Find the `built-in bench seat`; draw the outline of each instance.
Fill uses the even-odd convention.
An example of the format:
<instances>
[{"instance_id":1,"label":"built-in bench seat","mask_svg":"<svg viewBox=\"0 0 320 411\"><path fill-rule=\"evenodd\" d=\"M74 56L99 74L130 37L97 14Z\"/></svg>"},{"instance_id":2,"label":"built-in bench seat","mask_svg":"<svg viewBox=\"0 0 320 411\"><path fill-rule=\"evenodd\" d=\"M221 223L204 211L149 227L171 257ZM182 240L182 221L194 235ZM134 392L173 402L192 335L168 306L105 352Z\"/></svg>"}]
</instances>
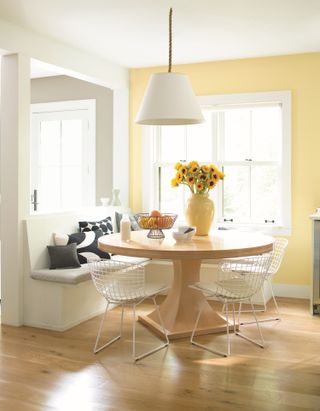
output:
<instances>
[{"instance_id":1,"label":"built-in bench seat","mask_svg":"<svg viewBox=\"0 0 320 411\"><path fill-rule=\"evenodd\" d=\"M31 272L31 278L38 280L54 282L65 284L78 284L86 281L91 280L90 270L88 264L82 264L80 268L58 269L43 269L35 270ZM146 258L131 257L129 256L112 255L111 259L117 261L125 262L133 264L141 264L146 263L150 260Z\"/></svg>"},{"instance_id":2,"label":"built-in bench seat","mask_svg":"<svg viewBox=\"0 0 320 411\"><path fill-rule=\"evenodd\" d=\"M105 301L96 291L92 282L87 263L78 268L58 269L49 269L49 259L46 245L54 245L53 233L70 234L79 231L78 221L97 221L111 215L114 228L116 228L115 219L115 211L123 212L127 209L116 207L94 207L80 212L30 216L25 222L25 228L27 249L24 273L24 324L26 325L62 331L67 329L97 315L105 309ZM121 256L111 256L112 259L134 263L145 263L149 259Z\"/></svg>"},{"instance_id":3,"label":"built-in bench seat","mask_svg":"<svg viewBox=\"0 0 320 411\"><path fill-rule=\"evenodd\" d=\"M35 270L31 272L31 279L37 280L53 282L65 284L78 284L90 280L90 274L88 264L83 264L80 268L58 269L53 270L49 269L43 269Z\"/></svg>"}]
</instances>

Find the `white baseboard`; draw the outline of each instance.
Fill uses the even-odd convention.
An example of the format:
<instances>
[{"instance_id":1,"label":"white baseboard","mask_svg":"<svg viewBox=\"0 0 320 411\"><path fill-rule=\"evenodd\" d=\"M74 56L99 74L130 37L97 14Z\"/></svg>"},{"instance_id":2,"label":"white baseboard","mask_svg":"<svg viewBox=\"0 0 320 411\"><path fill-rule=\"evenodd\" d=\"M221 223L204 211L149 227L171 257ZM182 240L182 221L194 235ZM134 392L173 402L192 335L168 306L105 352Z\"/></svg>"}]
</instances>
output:
<instances>
[{"instance_id":1,"label":"white baseboard","mask_svg":"<svg viewBox=\"0 0 320 411\"><path fill-rule=\"evenodd\" d=\"M146 279L149 284L157 283L161 280L166 285L170 286L172 281L173 275L172 262L161 260L152 260L147 267L147 274ZM281 284L273 283L273 289L276 296L281 297L308 299L310 298L310 286L306 285L301 285ZM201 281L209 281L217 267L217 262L210 263L210 259L209 261L204 261L201 267ZM269 287L265 286L264 288L266 300L267 302L271 297ZM263 299L257 296L255 300L255 304L261 304Z\"/></svg>"},{"instance_id":2,"label":"white baseboard","mask_svg":"<svg viewBox=\"0 0 320 411\"><path fill-rule=\"evenodd\" d=\"M301 285L281 284L273 283L273 289L276 296L279 297L299 298L304 299L310 299L310 286L306 285Z\"/></svg>"},{"instance_id":3,"label":"white baseboard","mask_svg":"<svg viewBox=\"0 0 320 411\"><path fill-rule=\"evenodd\" d=\"M83 322L102 314L105 310L105 308L98 310L75 321L69 322L65 324L62 326L57 326L46 323L30 320L32 321L26 321L23 325L25 326L38 328L45 329L52 331L56 331L63 332L78 325ZM109 309L111 309L115 307L115 306L116 305L112 304Z\"/></svg>"}]
</instances>

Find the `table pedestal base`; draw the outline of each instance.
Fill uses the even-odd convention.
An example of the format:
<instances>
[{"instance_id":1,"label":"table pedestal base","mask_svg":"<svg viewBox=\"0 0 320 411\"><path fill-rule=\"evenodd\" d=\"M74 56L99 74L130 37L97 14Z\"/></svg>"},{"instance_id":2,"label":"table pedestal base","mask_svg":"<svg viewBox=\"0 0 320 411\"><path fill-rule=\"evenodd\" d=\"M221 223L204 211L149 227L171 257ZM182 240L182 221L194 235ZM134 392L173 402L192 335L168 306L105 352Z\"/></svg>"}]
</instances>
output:
<instances>
[{"instance_id":1,"label":"table pedestal base","mask_svg":"<svg viewBox=\"0 0 320 411\"><path fill-rule=\"evenodd\" d=\"M201 292L191 288L188 286L200 281L200 260L184 260L174 260L174 276L173 283L166 298L161 304L159 308L163 322L168 334L169 339L174 339L190 337L200 308L203 303L205 304L198 324L197 335L222 332L226 331L226 322L221 316L214 311ZM164 336L156 311L152 311L148 316L139 316L139 321L149 327L160 336Z\"/></svg>"}]
</instances>

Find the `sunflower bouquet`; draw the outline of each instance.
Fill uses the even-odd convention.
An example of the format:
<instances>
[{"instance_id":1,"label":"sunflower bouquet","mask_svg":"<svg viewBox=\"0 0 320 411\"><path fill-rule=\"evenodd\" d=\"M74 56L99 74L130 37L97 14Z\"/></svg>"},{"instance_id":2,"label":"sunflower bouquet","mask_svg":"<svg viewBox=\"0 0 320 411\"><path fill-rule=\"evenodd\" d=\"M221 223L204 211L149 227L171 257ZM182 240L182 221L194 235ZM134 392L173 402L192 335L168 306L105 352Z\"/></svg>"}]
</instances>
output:
<instances>
[{"instance_id":1,"label":"sunflower bouquet","mask_svg":"<svg viewBox=\"0 0 320 411\"><path fill-rule=\"evenodd\" d=\"M224 178L224 173L218 169L218 167L213 164L207 165L199 165L199 163L195 161L191 161L190 163L184 163L178 162L175 166L176 173L175 177L171 181L171 187L177 187L181 184L187 185L190 189L193 194L206 194L215 187L220 180Z\"/></svg>"}]
</instances>

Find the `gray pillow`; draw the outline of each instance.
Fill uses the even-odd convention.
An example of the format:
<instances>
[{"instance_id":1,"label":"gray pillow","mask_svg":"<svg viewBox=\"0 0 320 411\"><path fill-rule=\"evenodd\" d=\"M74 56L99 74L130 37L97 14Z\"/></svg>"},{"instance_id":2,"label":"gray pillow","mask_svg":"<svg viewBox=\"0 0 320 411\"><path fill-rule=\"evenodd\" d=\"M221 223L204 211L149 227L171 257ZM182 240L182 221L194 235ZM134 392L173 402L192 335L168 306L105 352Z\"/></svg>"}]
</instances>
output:
<instances>
[{"instance_id":1,"label":"gray pillow","mask_svg":"<svg viewBox=\"0 0 320 411\"><path fill-rule=\"evenodd\" d=\"M126 213L129 217L131 225L131 229L132 231L136 231L140 230L140 228L134 217L135 216L131 213ZM117 229L118 232L120 232L120 224L123 214L116 212L115 213L115 217Z\"/></svg>"},{"instance_id":2,"label":"gray pillow","mask_svg":"<svg viewBox=\"0 0 320 411\"><path fill-rule=\"evenodd\" d=\"M77 243L72 243L67 245L53 246L47 246L48 251L50 260L50 269L63 268L72 268L81 267L78 256L77 251Z\"/></svg>"}]
</instances>

